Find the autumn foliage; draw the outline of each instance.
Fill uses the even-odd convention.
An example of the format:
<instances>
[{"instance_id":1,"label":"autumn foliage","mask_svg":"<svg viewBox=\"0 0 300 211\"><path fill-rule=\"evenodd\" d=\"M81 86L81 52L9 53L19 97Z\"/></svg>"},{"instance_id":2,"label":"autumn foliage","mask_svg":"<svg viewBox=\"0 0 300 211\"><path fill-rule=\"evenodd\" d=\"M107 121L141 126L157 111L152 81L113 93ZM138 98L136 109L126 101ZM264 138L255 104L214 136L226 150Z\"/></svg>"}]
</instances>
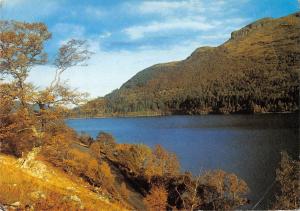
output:
<instances>
[{"instance_id":1,"label":"autumn foliage","mask_svg":"<svg viewBox=\"0 0 300 211\"><path fill-rule=\"evenodd\" d=\"M148 209L151 210L155 211L158 210L165 210L167 207L167 202L168 194L165 188L164 187L160 187L156 186L152 188L149 194L149 195L146 196L144 200Z\"/></svg>"},{"instance_id":2,"label":"autumn foliage","mask_svg":"<svg viewBox=\"0 0 300 211\"><path fill-rule=\"evenodd\" d=\"M300 189L299 184L300 168L300 164L299 160L293 160L285 151L281 153L281 160L279 164L279 166L276 171L276 180L278 188L278 190L276 195L276 199L273 205L274 210L275 209L287 209L291 210L296 209L294 210L299 209L300 205Z\"/></svg>"}]
</instances>

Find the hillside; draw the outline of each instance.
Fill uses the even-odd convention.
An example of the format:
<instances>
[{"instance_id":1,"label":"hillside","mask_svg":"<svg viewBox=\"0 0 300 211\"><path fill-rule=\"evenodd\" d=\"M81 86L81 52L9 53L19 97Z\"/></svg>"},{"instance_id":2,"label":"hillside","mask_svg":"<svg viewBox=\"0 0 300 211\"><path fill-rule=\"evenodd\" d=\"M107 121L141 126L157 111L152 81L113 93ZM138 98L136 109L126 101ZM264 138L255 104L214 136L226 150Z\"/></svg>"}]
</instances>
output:
<instances>
[{"instance_id":1,"label":"hillside","mask_svg":"<svg viewBox=\"0 0 300 211\"><path fill-rule=\"evenodd\" d=\"M34 151L28 154L27 159L17 159L13 157L2 154L0 154L0 211L2 206L11 210L18 209L22 210L27 208L37 210L102 210L126 210L119 204L110 202L108 198L91 191L88 185L78 178L69 175L52 166L46 162L35 158L35 154Z\"/></svg>"},{"instance_id":2,"label":"hillside","mask_svg":"<svg viewBox=\"0 0 300 211\"><path fill-rule=\"evenodd\" d=\"M275 112L292 112L298 110L299 102L299 80L298 76L300 65L300 12L284 17L275 19L271 18L264 18L248 25L239 30L232 32L230 39L218 47L203 47L196 49L186 60L155 65L138 73L116 90L104 97L92 101L82 107L75 110L77 115L88 116L155 114L195 114L218 113L252 113Z\"/></svg>"}]
</instances>

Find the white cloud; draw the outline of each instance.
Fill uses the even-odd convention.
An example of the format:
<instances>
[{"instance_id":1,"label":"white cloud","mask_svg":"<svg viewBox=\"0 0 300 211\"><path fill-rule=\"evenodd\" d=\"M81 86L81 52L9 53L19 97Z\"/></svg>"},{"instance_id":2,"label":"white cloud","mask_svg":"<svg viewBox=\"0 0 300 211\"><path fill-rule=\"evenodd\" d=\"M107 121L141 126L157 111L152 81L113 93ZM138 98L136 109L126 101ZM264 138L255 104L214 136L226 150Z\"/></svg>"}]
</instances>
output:
<instances>
[{"instance_id":1,"label":"white cloud","mask_svg":"<svg viewBox=\"0 0 300 211\"><path fill-rule=\"evenodd\" d=\"M164 32L168 32L176 30L180 30L201 31L205 31L214 28L216 23L212 23L207 21L206 22L204 18L201 17L197 17L199 18L191 18L173 19L167 20L160 22L154 22L143 25L133 26L124 29L124 31L129 37L129 38L133 40L142 38L143 37L147 34L152 33Z\"/></svg>"},{"instance_id":2,"label":"white cloud","mask_svg":"<svg viewBox=\"0 0 300 211\"><path fill-rule=\"evenodd\" d=\"M164 15L168 16L180 13L185 15L194 14L198 15L202 13L205 13L225 11L226 12L228 8L237 3L235 0L178 0L161 0L163 1L156 0L151 1L141 1L141 3L136 5L128 4L127 2L126 6L130 11L135 13L137 12L143 14L151 14ZM239 4L244 4L250 0L239 0Z\"/></svg>"},{"instance_id":3,"label":"white cloud","mask_svg":"<svg viewBox=\"0 0 300 211\"><path fill-rule=\"evenodd\" d=\"M245 19L241 18L232 18L231 14L235 11L232 9L233 0L216 0L212 1L206 0L176 0L172 1L164 0L161 1L156 0L152 1L142 1L138 4L125 4L125 6L132 15L152 15L150 21L146 21L137 25L129 26L122 31L127 34L131 40L135 40L150 36L153 37L167 34L171 36L181 31L195 32L200 33L215 29L218 27L239 26L245 22ZM243 3L248 0L240 0ZM149 17L151 16L144 16Z\"/></svg>"},{"instance_id":4,"label":"white cloud","mask_svg":"<svg viewBox=\"0 0 300 211\"><path fill-rule=\"evenodd\" d=\"M137 6L137 11L141 13L147 14L148 13L170 14L173 12L185 10L186 11L193 12L197 11L198 12L204 11L204 7L201 1L199 0L191 0L187 1L146 1Z\"/></svg>"}]
</instances>

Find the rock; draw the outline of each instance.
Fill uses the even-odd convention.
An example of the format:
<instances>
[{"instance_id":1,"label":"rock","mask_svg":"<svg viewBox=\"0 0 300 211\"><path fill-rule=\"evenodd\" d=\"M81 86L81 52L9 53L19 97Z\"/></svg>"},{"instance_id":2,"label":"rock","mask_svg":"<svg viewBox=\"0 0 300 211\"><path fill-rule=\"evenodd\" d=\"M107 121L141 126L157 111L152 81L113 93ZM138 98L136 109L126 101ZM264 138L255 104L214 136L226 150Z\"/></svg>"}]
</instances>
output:
<instances>
[{"instance_id":1,"label":"rock","mask_svg":"<svg viewBox=\"0 0 300 211\"><path fill-rule=\"evenodd\" d=\"M43 163L41 161L35 160L36 156L37 156L41 149L39 148L34 148L31 152L30 151L26 157L27 158L22 158L18 160L19 164L20 164L21 168L25 169L27 172L33 176L43 179L46 179L47 177L47 166Z\"/></svg>"},{"instance_id":2,"label":"rock","mask_svg":"<svg viewBox=\"0 0 300 211\"><path fill-rule=\"evenodd\" d=\"M70 195L72 196L67 196L63 197L63 200L67 201L71 201L75 202L79 205L80 209L84 209L85 208L83 204L82 203L81 199L76 195Z\"/></svg>"},{"instance_id":3,"label":"rock","mask_svg":"<svg viewBox=\"0 0 300 211\"><path fill-rule=\"evenodd\" d=\"M46 195L41 191L36 191L34 192L33 192L30 194L32 198L37 199L42 199L40 198L45 199L46 199Z\"/></svg>"},{"instance_id":4,"label":"rock","mask_svg":"<svg viewBox=\"0 0 300 211\"><path fill-rule=\"evenodd\" d=\"M81 199L76 195L72 195L70 196L66 196L62 199L64 200L67 201L72 201L77 202L81 204Z\"/></svg>"},{"instance_id":5,"label":"rock","mask_svg":"<svg viewBox=\"0 0 300 211\"><path fill-rule=\"evenodd\" d=\"M81 199L76 195L71 195L70 198L70 200L81 203Z\"/></svg>"},{"instance_id":6,"label":"rock","mask_svg":"<svg viewBox=\"0 0 300 211\"><path fill-rule=\"evenodd\" d=\"M270 18L263 18L242 28L242 29L235 31L231 33L231 39L236 39L244 37L249 33L265 26L273 24L272 20L274 19Z\"/></svg>"},{"instance_id":7,"label":"rock","mask_svg":"<svg viewBox=\"0 0 300 211\"><path fill-rule=\"evenodd\" d=\"M0 211L7 211L7 210L4 206L0 204Z\"/></svg>"},{"instance_id":8,"label":"rock","mask_svg":"<svg viewBox=\"0 0 300 211\"><path fill-rule=\"evenodd\" d=\"M19 202L15 202L10 205L14 207L18 207L22 204Z\"/></svg>"}]
</instances>

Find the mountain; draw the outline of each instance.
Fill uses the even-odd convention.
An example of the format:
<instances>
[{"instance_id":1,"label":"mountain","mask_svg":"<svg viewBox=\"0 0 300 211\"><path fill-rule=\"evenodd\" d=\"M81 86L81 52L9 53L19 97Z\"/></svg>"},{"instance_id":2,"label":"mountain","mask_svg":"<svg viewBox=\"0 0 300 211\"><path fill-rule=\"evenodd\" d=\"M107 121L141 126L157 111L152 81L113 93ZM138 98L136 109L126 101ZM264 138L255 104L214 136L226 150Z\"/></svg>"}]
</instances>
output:
<instances>
[{"instance_id":1,"label":"mountain","mask_svg":"<svg viewBox=\"0 0 300 211\"><path fill-rule=\"evenodd\" d=\"M265 18L259 20L231 33L231 38L218 47L201 47L195 50L189 57L182 61L154 65L138 73L116 90L104 97L91 101L82 107L76 109L77 114L88 116L144 114L196 114L221 113L291 112L299 109L299 79L298 75L300 70L300 12L285 17L277 18Z\"/></svg>"}]
</instances>

